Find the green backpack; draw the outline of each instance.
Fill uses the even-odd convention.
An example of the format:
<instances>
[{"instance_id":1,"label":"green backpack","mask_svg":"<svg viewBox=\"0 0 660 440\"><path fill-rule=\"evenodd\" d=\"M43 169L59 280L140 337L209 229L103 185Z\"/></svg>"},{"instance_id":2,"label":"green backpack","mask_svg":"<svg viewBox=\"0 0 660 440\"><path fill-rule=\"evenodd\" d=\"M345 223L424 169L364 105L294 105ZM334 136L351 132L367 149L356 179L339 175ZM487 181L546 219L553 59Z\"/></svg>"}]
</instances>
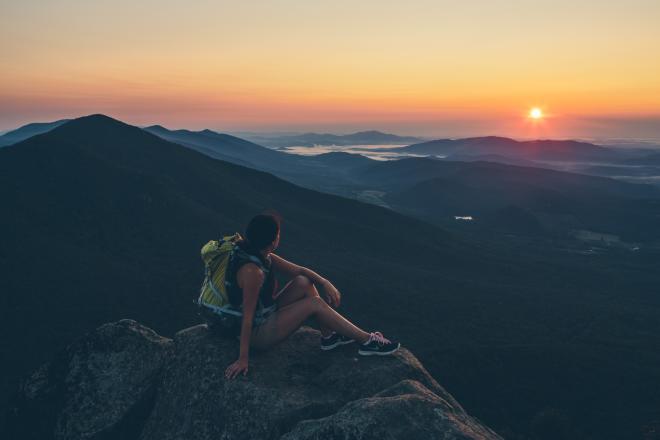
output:
<instances>
[{"instance_id":1,"label":"green backpack","mask_svg":"<svg viewBox=\"0 0 660 440\"><path fill-rule=\"evenodd\" d=\"M246 258L255 263L266 273L268 271L257 257L248 254L236 244L243 239L238 232L232 235L226 236L219 240L211 240L201 248L201 257L205 266L205 277L200 290L200 294L197 303L211 309L217 313L225 313L242 316L241 310L231 306L228 291L231 286L228 276L236 257Z\"/></svg>"}]
</instances>

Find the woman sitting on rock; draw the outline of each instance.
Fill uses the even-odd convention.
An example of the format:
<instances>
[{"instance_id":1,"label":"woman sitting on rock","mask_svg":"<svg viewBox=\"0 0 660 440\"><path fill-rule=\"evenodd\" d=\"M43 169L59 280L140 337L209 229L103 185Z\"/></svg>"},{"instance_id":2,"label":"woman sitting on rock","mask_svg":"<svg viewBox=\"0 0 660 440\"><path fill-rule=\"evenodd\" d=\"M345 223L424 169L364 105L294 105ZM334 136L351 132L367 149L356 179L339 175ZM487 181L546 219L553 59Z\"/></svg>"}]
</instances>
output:
<instances>
[{"instance_id":1,"label":"woman sitting on rock","mask_svg":"<svg viewBox=\"0 0 660 440\"><path fill-rule=\"evenodd\" d=\"M273 253L280 243L280 221L275 215L261 214L254 217L247 226L245 238L237 243L246 258L239 259L227 273L230 302L243 313L223 316L231 321L232 332L240 337L240 357L226 369L225 376L230 379L248 372L248 348L266 349L282 341L294 332L310 317L315 317L322 335L320 349L327 350L356 341L360 344L358 354L363 355L387 355L396 351L400 344L386 338L379 332L366 332L353 324L332 308L340 305L341 294L331 282L308 268L297 265ZM291 279L281 290L277 291L276 271ZM320 297L317 287L322 287L326 301Z\"/></svg>"}]
</instances>

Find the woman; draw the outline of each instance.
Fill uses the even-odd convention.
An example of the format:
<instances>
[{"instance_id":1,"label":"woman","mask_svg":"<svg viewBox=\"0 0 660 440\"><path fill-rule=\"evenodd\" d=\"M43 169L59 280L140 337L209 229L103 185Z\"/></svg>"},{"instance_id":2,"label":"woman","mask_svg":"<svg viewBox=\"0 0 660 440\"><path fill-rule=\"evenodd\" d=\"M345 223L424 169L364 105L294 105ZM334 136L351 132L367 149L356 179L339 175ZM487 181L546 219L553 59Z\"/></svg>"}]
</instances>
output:
<instances>
[{"instance_id":1,"label":"woman","mask_svg":"<svg viewBox=\"0 0 660 440\"><path fill-rule=\"evenodd\" d=\"M356 341L360 344L358 353L362 355L387 355L396 351L400 344L386 338L379 332L368 333L357 327L334 310L340 304L341 295L331 282L309 269L292 263L273 253L280 241L280 221L275 215L261 214L254 217L248 224L244 241L238 244L241 248L259 259L260 264L251 260L246 260L234 267L236 292L232 295L242 307L243 315L240 324L240 357L226 369L225 376L230 380L240 374L246 375L248 370L249 348L266 349L282 341L299 328L309 317L314 317L318 323L322 334L321 348L327 350ZM292 279L277 293L274 270ZM322 287L328 303L318 295L317 286Z\"/></svg>"}]
</instances>

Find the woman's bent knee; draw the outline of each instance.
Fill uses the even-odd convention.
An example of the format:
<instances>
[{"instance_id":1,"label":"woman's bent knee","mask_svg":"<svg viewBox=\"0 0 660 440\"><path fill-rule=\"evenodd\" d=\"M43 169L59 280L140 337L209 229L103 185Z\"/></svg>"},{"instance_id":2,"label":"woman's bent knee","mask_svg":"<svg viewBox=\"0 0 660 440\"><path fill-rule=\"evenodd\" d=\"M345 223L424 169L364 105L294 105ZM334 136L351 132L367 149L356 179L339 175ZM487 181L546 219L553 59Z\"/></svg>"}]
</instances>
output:
<instances>
[{"instance_id":1,"label":"woman's bent knee","mask_svg":"<svg viewBox=\"0 0 660 440\"><path fill-rule=\"evenodd\" d=\"M305 293L305 297L318 297L320 296L312 281L308 277L304 275L297 275L293 281L297 288L302 289Z\"/></svg>"},{"instance_id":2,"label":"woman's bent knee","mask_svg":"<svg viewBox=\"0 0 660 440\"><path fill-rule=\"evenodd\" d=\"M308 287L312 285L313 284L312 282L307 276L303 275L298 275L293 278L293 283L301 287Z\"/></svg>"}]
</instances>

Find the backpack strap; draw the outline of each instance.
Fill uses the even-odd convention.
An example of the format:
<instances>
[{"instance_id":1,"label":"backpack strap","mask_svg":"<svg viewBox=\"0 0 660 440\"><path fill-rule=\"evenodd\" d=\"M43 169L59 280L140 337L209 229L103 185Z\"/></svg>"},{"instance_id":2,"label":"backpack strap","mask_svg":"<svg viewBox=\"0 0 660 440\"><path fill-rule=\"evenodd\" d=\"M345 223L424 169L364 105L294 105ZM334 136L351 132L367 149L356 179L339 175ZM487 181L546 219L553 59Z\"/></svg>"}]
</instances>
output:
<instances>
[{"instance_id":1,"label":"backpack strap","mask_svg":"<svg viewBox=\"0 0 660 440\"><path fill-rule=\"evenodd\" d=\"M234 253L233 257L236 257L243 260L247 262L251 262L255 264L266 274L270 271L258 257L247 252L243 249L239 247L236 247Z\"/></svg>"},{"instance_id":2,"label":"backpack strap","mask_svg":"<svg viewBox=\"0 0 660 440\"><path fill-rule=\"evenodd\" d=\"M220 314L228 314L241 317L243 316L242 312L228 305L229 306L219 307L214 305L203 303L200 306L208 308L214 312Z\"/></svg>"}]
</instances>

